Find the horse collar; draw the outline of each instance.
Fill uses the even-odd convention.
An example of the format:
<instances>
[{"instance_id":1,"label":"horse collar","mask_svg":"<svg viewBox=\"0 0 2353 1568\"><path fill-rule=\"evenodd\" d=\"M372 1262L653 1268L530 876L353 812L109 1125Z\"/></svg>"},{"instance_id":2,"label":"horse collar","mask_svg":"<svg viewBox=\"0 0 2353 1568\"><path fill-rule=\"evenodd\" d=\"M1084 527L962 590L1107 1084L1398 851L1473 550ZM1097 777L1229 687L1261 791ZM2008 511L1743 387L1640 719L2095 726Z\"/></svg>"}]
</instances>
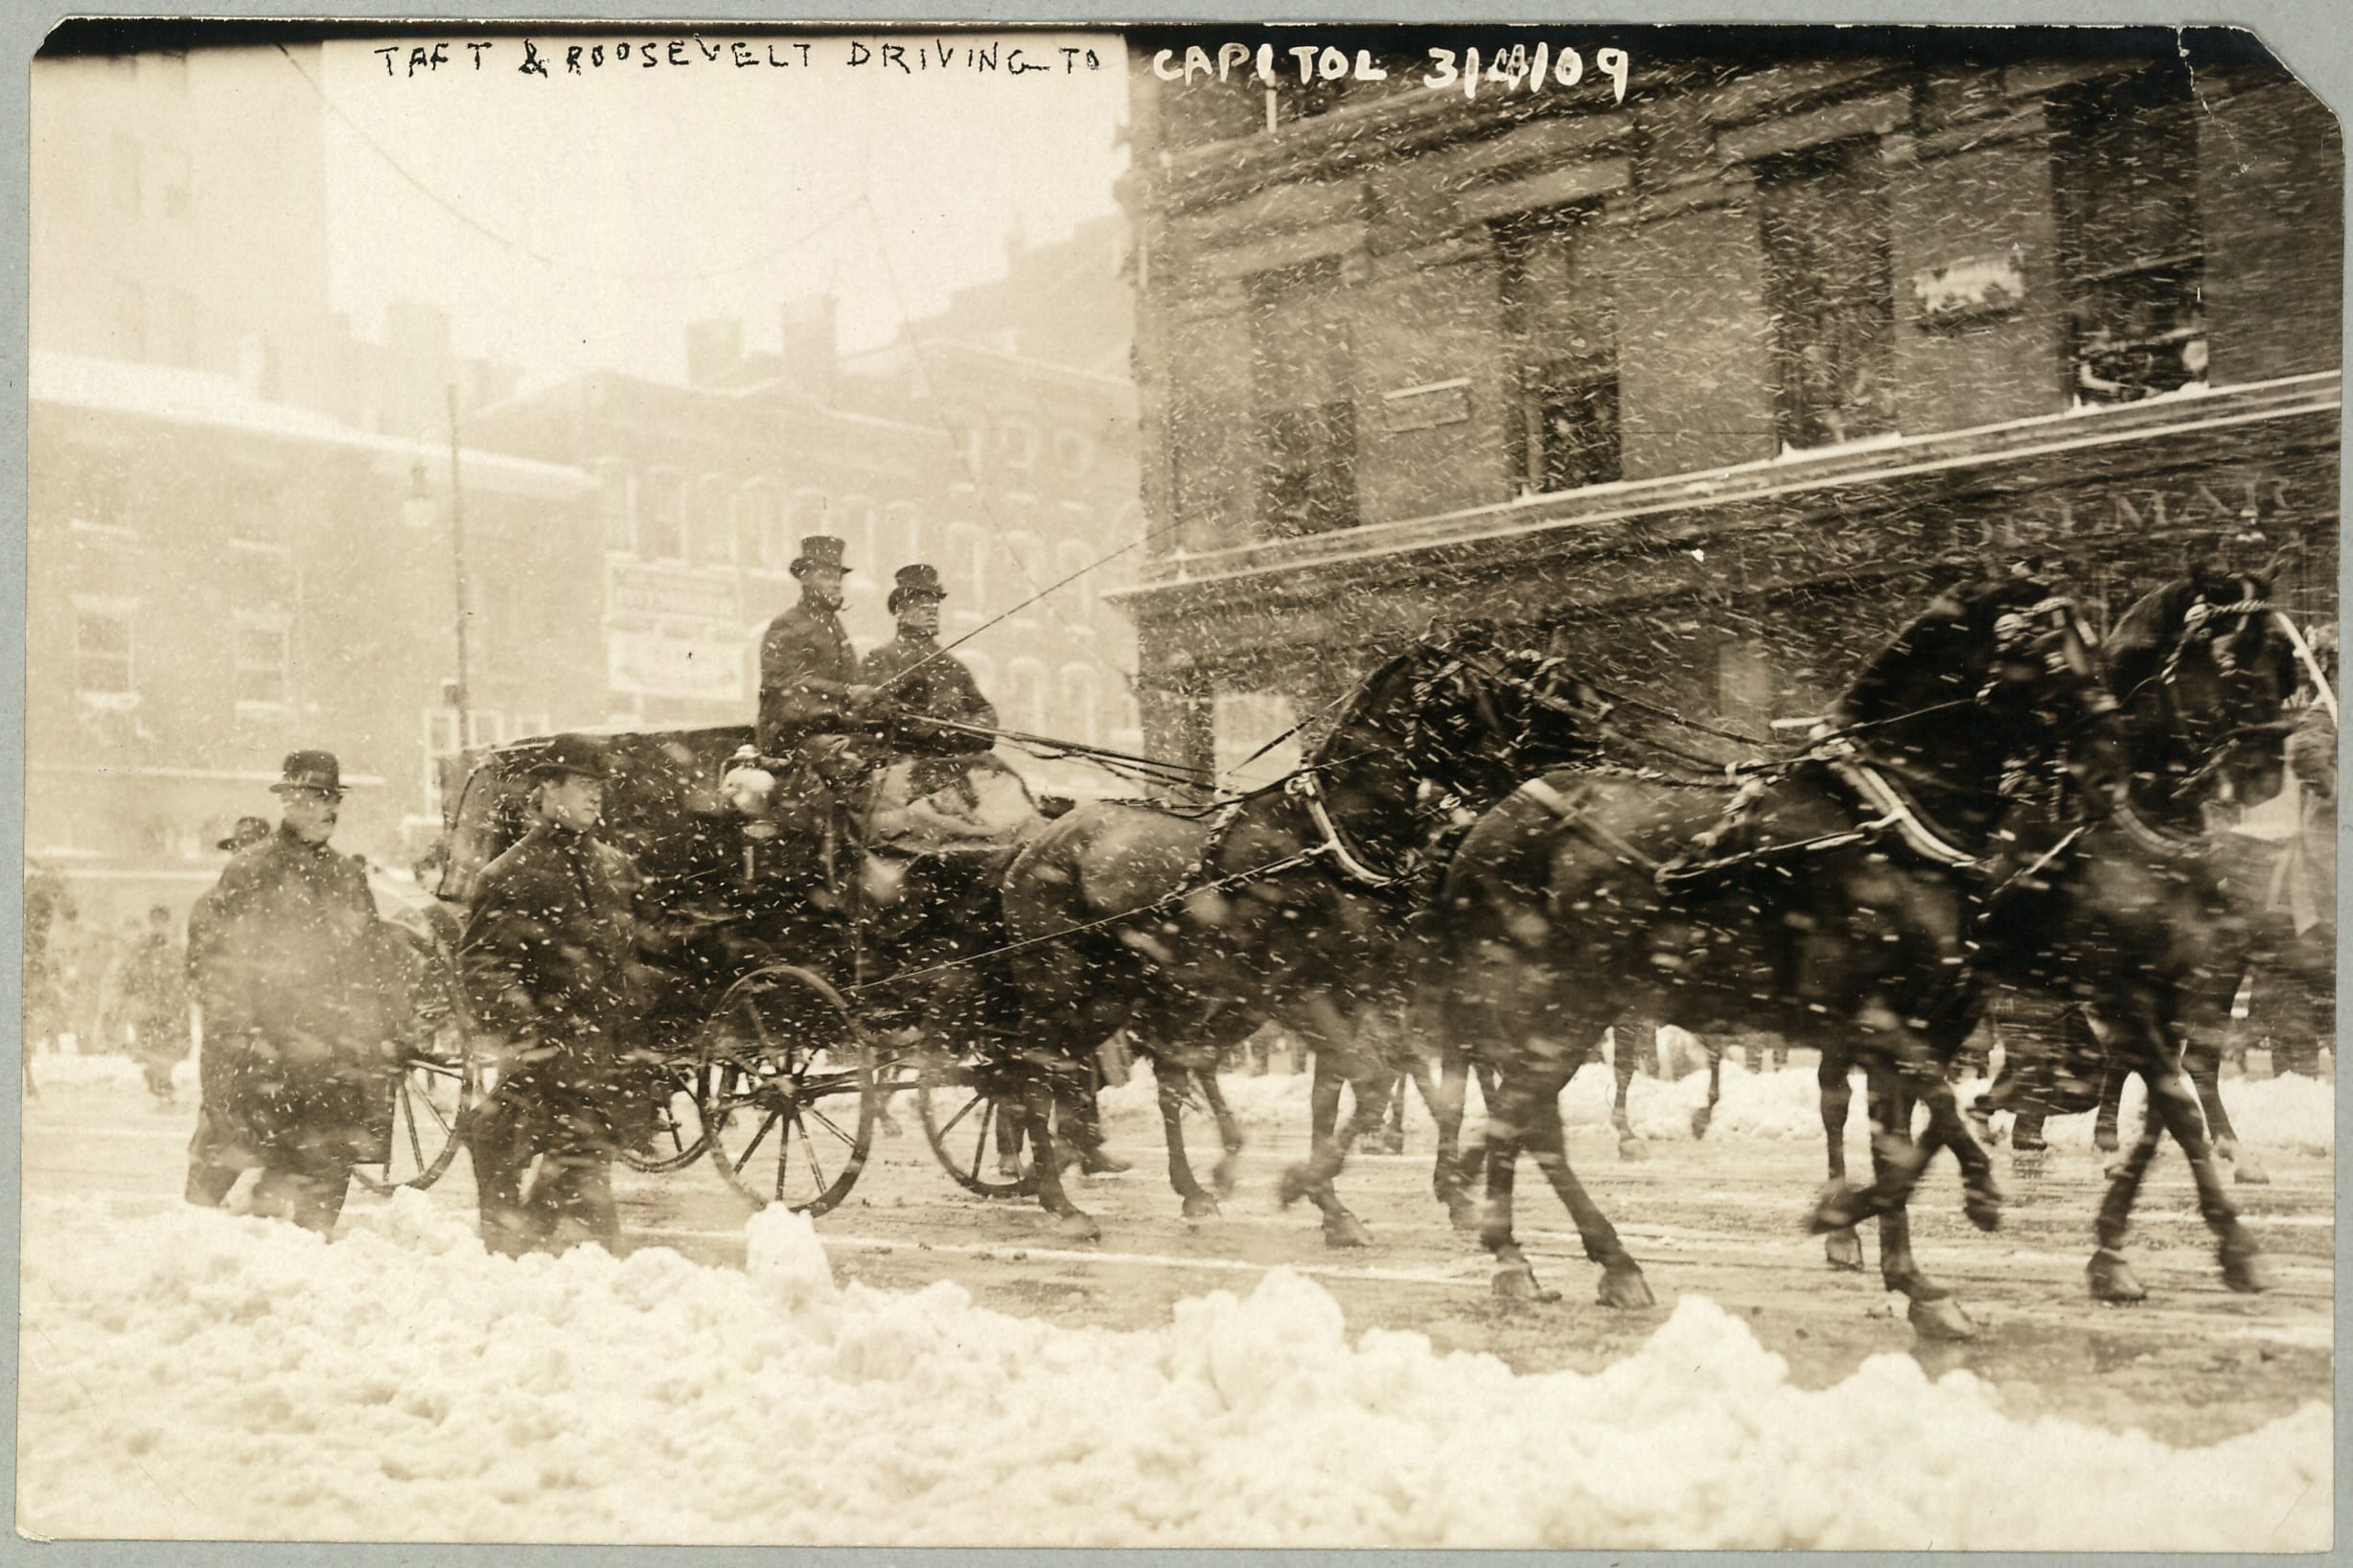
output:
<instances>
[{"instance_id":1,"label":"horse collar","mask_svg":"<svg viewBox=\"0 0 2353 1568\"><path fill-rule=\"evenodd\" d=\"M1315 769L1308 768L1294 775L1284 786L1284 792L1301 802L1322 842L1310 852L1327 857L1347 879L1371 891L1388 891L1408 879L1410 870L1389 875L1376 871L1351 851L1327 811Z\"/></svg>"},{"instance_id":2,"label":"horse collar","mask_svg":"<svg viewBox=\"0 0 2353 1568\"><path fill-rule=\"evenodd\" d=\"M2150 821L2135 809L2128 797L2117 801L2111 814L2128 839L2141 849L2168 860L2187 859L2200 854L2207 847L2205 835L2178 836Z\"/></svg>"},{"instance_id":3,"label":"horse collar","mask_svg":"<svg viewBox=\"0 0 2353 1568\"><path fill-rule=\"evenodd\" d=\"M1914 853L1932 863L1962 869L1977 869L1984 862L1949 842L1929 823L1913 802L1861 757L1859 750L1842 739L1831 743L1827 759L1832 770L1879 815L1880 823L1893 827Z\"/></svg>"}]
</instances>

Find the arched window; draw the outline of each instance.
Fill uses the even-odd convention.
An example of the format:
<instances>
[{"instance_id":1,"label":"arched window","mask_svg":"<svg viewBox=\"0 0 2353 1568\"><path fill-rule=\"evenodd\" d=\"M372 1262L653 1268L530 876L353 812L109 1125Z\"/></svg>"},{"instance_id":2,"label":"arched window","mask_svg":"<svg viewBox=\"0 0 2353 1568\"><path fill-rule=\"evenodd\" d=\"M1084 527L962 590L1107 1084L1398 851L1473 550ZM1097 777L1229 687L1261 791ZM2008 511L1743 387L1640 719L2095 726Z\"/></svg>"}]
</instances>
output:
<instances>
[{"instance_id":1,"label":"arched window","mask_svg":"<svg viewBox=\"0 0 2353 1568\"><path fill-rule=\"evenodd\" d=\"M632 473L628 466L614 459L598 462L595 471L598 486L598 518L605 549L621 553L634 553L636 546Z\"/></svg>"},{"instance_id":2,"label":"arched window","mask_svg":"<svg viewBox=\"0 0 2353 1568\"><path fill-rule=\"evenodd\" d=\"M1092 744L1096 740L1096 672L1092 666L1075 662L1064 665L1059 675L1054 733L1059 737Z\"/></svg>"},{"instance_id":3,"label":"arched window","mask_svg":"<svg viewBox=\"0 0 2353 1568\"><path fill-rule=\"evenodd\" d=\"M1025 471L1035 467L1041 443L1038 428L1024 419L1005 422L1001 430L1001 444L1006 467Z\"/></svg>"},{"instance_id":4,"label":"arched window","mask_svg":"<svg viewBox=\"0 0 2353 1568\"><path fill-rule=\"evenodd\" d=\"M801 539L829 532L829 506L827 498L822 493L802 488L792 495L788 522L772 567L778 572L788 571L793 559L797 555ZM851 549L857 548L853 540Z\"/></svg>"},{"instance_id":5,"label":"arched window","mask_svg":"<svg viewBox=\"0 0 2353 1568\"><path fill-rule=\"evenodd\" d=\"M1058 583L1069 581L1059 591L1065 608L1074 616L1090 617L1095 610L1096 588L1092 567L1096 554L1084 542L1065 540L1055 545L1055 565L1051 581Z\"/></svg>"},{"instance_id":6,"label":"arched window","mask_svg":"<svg viewBox=\"0 0 2353 1568\"><path fill-rule=\"evenodd\" d=\"M661 561L684 560L686 553L684 516L685 489L683 477L674 471L657 469L646 473L639 489L636 527L636 552L642 559Z\"/></svg>"},{"instance_id":7,"label":"arched window","mask_svg":"<svg viewBox=\"0 0 2353 1568\"><path fill-rule=\"evenodd\" d=\"M740 558L761 572L779 574L786 570L793 554L793 544L785 526L785 516L775 485L763 477L742 485L735 497L735 528Z\"/></svg>"},{"instance_id":8,"label":"arched window","mask_svg":"<svg viewBox=\"0 0 2353 1568\"><path fill-rule=\"evenodd\" d=\"M737 560L735 521L732 504L732 486L721 475L705 474L694 486L689 533L690 561L697 565L732 566Z\"/></svg>"},{"instance_id":9,"label":"arched window","mask_svg":"<svg viewBox=\"0 0 2353 1568\"><path fill-rule=\"evenodd\" d=\"M1005 701L1001 705L1001 712L1012 728L1041 734L1046 731L1046 680L1042 663L1033 657L1019 657L1010 661Z\"/></svg>"},{"instance_id":10,"label":"arched window","mask_svg":"<svg viewBox=\"0 0 2353 1568\"><path fill-rule=\"evenodd\" d=\"M947 559L940 564L952 592L958 596L950 613L958 624L977 625L985 618L989 586L989 542L986 531L975 523L962 521L948 525Z\"/></svg>"}]
</instances>

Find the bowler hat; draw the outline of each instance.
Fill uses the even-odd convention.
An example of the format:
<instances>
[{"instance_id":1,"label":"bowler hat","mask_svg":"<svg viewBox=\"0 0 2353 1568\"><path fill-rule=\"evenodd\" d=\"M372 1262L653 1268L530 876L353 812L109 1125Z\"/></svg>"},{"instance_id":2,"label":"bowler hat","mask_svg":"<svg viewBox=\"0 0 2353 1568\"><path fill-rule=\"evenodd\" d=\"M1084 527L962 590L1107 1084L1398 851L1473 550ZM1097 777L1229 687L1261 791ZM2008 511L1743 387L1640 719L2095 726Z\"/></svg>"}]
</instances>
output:
<instances>
[{"instance_id":1,"label":"bowler hat","mask_svg":"<svg viewBox=\"0 0 2353 1568\"><path fill-rule=\"evenodd\" d=\"M339 764L334 754L322 750L297 750L287 755L284 761L282 780L269 787L272 793L284 795L300 791L311 791L338 797L343 794L339 779Z\"/></svg>"},{"instance_id":2,"label":"bowler hat","mask_svg":"<svg viewBox=\"0 0 2353 1568\"><path fill-rule=\"evenodd\" d=\"M526 775L535 778L580 776L603 780L607 775L607 766L603 748L589 737L575 733L563 733L552 738L542 752L525 770Z\"/></svg>"},{"instance_id":3,"label":"bowler hat","mask_svg":"<svg viewBox=\"0 0 2353 1568\"><path fill-rule=\"evenodd\" d=\"M801 540L799 553L790 564L789 570L797 577L808 566L829 567L843 570L849 569L843 558L845 542L838 537L819 535L806 537Z\"/></svg>"},{"instance_id":4,"label":"bowler hat","mask_svg":"<svg viewBox=\"0 0 2353 1568\"><path fill-rule=\"evenodd\" d=\"M267 819L255 816L244 816L238 819L228 836L217 842L217 848L225 852L234 853L270 837L272 830Z\"/></svg>"},{"instance_id":5,"label":"bowler hat","mask_svg":"<svg viewBox=\"0 0 2353 1568\"><path fill-rule=\"evenodd\" d=\"M894 614L903 601L909 598L922 596L943 600L947 595L935 566L926 564L915 564L899 568L895 575L895 585L888 598L888 610Z\"/></svg>"}]
</instances>

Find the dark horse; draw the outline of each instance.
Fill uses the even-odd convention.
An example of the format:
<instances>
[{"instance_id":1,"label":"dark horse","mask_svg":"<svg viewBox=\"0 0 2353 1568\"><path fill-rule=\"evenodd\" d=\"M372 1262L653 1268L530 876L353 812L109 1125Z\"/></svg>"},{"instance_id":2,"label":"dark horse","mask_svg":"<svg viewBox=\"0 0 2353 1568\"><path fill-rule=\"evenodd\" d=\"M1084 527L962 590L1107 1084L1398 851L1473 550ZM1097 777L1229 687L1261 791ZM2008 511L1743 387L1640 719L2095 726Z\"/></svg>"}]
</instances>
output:
<instances>
[{"instance_id":1,"label":"dark horse","mask_svg":"<svg viewBox=\"0 0 2353 1568\"><path fill-rule=\"evenodd\" d=\"M2297 683L2294 654L2260 575L2223 576L2201 571L2147 594L2120 621L2107 650L2110 683L2123 704L2131 768L2127 794L2109 819L2068 832L2046 826L2034 865L2001 890L1987 911L1980 963L2007 982L2039 987L2086 1004L2076 1026L2114 1067L2142 1077L2149 1104L2137 1141L2113 1172L2097 1222L2098 1249L2088 1270L2092 1295L2104 1301L2140 1301L2147 1294L2121 1254L2136 1191L2162 1137L2170 1131L2190 1164L2203 1215L2217 1236L2225 1283L2250 1293L2266 1286L2257 1245L2239 1219L2219 1177L2198 1096L2182 1062L2202 1025L2210 1050L2255 939L2263 888L2235 886L2204 818L2207 805L2260 805L2282 788L2285 703ZM2071 1054L2079 1063L2096 1057L2080 1036ZM1990 1095L1995 1109L2019 1094Z\"/></svg>"},{"instance_id":2,"label":"dark horse","mask_svg":"<svg viewBox=\"0 0 2353 1568\"><path fill-rule=\"evenodd\" d=\"M2068 606L2034 578L2017 577L1943 595L1867 667L1834 713L1834 730L1751 782L1726 815L1713 793L1662 785L1620 767L1560 772L1525 786L1481 820L1452 861L1441 901L1448 953L1428 971L1437 990L1425 1013L1453 1047L1493 1067L1500 1080L1488 1115L1486 1242L1502 1265L1493 1283L1504 1297L1543 1297L1513 1234L1511 1201L1518 1152L1525 1143L1573 1216L1588 1257L1601 1264L1603 1304L1640 1308L1653 1299L1640 1269L1576 1178L1565 1156L1557 1098L1612 1023L1628 1014L1702 1032L1724 1026L1768 1028L1823 1051L1826 1083L1859 1061L1870 1074L1877 1183L1860 1192L1835 1178L1843 1149L1832 1141L1834 1178L1811 1218L1818 1231L1880 1216L1882 1274L1925 1334L1966 1335L1974 1329L1948 1290L1922 1273L1911 1253L1904 1203L1927 1157L1949 1145L1963 1164L1971 1218L1987 1229L1998 1224L1999 1193L1940 1068L1972 1028L1978 1008L1963 958L1988 846L2020 779L2064 770L2083 797L2103 808L2116 788L2122 754L2115 716ZM1912 1096L1931 1112L1926 1142L1910 1140Z\"/></svg>"},{"instance_id":3,"label":"dark horse","mask_svg":"<svg viewBox=\"0 0 2353 1568\"><path fill-rule=\"evenodd\" d=\"M1361 1245L1365 1232L1331 1188L1347 1142L1378 1123L1392 1067L1352 1050L1353 1019L1395 988L1388 967L1402 909L1429 889L1416 853L1459 804L1484 809L1520 779L1585 753L1577 687L1553 663L1495 651L1482 633L1420 640L1363 680L1300 771L1211 819L1128 802L1088 803L1050 825L1018 857L1003 883L1005 927L1021 949L1013 958L1031 1059L1047 1064L1080 1062L1123 1026L1154 1064L1167 1137L1170 1179L1190 1217L1214 1212L1216 1199L1194 1179L1185 1154L1180 1113L1185 1079L1211 1084L1219 1056L1271 1017L1356 1063L1357 1109L1347 1127L1284 1178L1284 1198L1311 1197L1334 1245ZM1082 1235L1094 1228L1065 1193L1047 1141L1056 1073L1035 1073L1026 1095L1043 1204ZM1238 1141L1230 1126L1217 1184L1228 1189Z\"/></svg>"}]
</instances>

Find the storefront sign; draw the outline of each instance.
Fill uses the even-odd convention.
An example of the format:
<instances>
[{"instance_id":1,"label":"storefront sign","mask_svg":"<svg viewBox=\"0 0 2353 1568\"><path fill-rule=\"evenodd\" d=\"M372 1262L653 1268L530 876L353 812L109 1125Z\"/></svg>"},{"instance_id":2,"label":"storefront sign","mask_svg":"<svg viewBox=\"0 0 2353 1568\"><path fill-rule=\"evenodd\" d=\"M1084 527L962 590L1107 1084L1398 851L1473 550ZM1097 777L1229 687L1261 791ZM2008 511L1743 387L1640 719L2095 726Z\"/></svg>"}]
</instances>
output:
<instances>
[{"instance_id":1,"label":"storefront sign","mask_svg":"<svg viewBox=\"0 0 2353 1568\"><path fill-rule=\"evenodd\" d=\"M2147 535L2193 530L2265 535L2276 545L2325 515L2304 492L2313 481L2311 475L2291 475L2271 470L2231 468L2153 483L2127 480L2050 492L2019 512L1998 511L1983 519L1983 542L2006 548L2086 536L2121 533Z\"/></svg>"},{"instance_id":2,"label":"storefront sign","mask_svg":"<svg viewBox=\"0 0 2353 1568\"><path fill-rule=\"evenodd\" d=\"M616 693L738 703L746 702L745 645L740 638L730 641L677 635L662 632L609 628L606 634L609 688Z\"/></svg>"},{"instance_id":3,"label":"storefront sign","mask_svg":"<svg viewBox=\"0 0 2353 1568\"><path fill-rule=\"evenodd\" d=\"M1920 308L1921 325L1931 328L2004 315L2021 305L2026 294L2021 253L2015 246L2008 252L1971 257L1916 271L1911 284Z\"/></svg>"},{"instance_id":4,"label":"storefront sign","mask_svg":"<svg viewBox=\"0 0 2353 1568\"><path fill-rule=\"evenodd\" d=\"M742 620L737 579L731 574L706 574L682 566L615 560L608 565L608 614L615 618L638 616L691 619L731 626Z\"/></svg>"}]
</instances>

